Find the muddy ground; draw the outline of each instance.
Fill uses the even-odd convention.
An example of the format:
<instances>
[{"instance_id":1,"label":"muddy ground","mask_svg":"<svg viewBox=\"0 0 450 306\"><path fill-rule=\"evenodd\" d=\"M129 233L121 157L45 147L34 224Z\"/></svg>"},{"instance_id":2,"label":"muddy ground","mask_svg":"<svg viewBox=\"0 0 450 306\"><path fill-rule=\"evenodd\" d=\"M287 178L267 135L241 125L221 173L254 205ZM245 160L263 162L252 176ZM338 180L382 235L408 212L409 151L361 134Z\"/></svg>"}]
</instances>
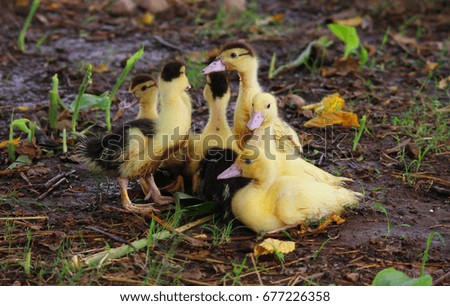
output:
<instances>
[{"instance_id":1,"label":"muddy ground","mask_svg":"<svg viewBox=\"0 0 450 306\"><path fill-rule=\"evenodd\" d=\"M449 86L441 83L450 75L448 63L448 16L450 12L444 1L417 2L403 1L297 1L260 0L239 22L227 23L230 18L216 18L218 9L202 1L158 15L150 25L142 24L143 10L128 16L111 16L105 6L106 1L93 1L88 5L78 1L60 1L58 6L43 0L27 36L27 50L24 55L16 49L16 39L28 10L9 4L1 11L0 62L0 141L7 140L11 114L38 122L41 128L34 148L21 148L34 159L30 165L10 171L6 146L0 149L0 285L70 284L91 285L188 284L214 285L227 284L304 285L309 284L368 285L382 268L394 267L413 277L419 276L422 258L430 233L437 232L447 241L450 236L450 199ZM59 73L61 99L69 105L76 95L87 64L94 64L93 83L87 91L98 94L112 88L123 67L124 60L144 44L145 53L131 74L149 72L156 76L164 61L173 58L188 59L197 87L190 91L194 101L193 124L198 132L206 122L207 109L202 97L201 53L219 47L222 43L243 37L254 46L260 58L260 80L266 90L276 94L282 102L288 94L297 94L310 103L319 101L326 95L338 92L346 99L348 110L369 118L356 151L352 151L355 129L336 126L325 129L304 127L305 118L291 103L281 103L282 114L300 135L312 140L305 149L307 158L329 172L349 177L356 181L349 187L364 193L365 198L357 208L345 215L346 222L339 225L333 224L320 231L296 229L273 237L297 242L295 251L285 255L283 264L272 255L261 256L254 264L249 256L258 238L244 227L237 227L227 237L222 221L208 221L184 233L205 243L197 245L181 234L151 245L138 252L112 261L102 267L71 269L70 264L75 256L80 260L98 252L146 237L150 228L155 228L151 218L127 213L121 207L119 194L114 181L92 174L83 166L74 161L61 151L61 133L51 133L47 128L49 93L52 75ZM318 50L308 64L269 80L267 76L273 52L277 54L277 65L291 61L313 40L323 35L332 36L324 23L335 18L363 17L363 25L357 28L361 41L369 51L369 63L361 70L348 63L336 66L343 53L343 44L336 39L324 55ZM450 243L444 244L436 235L431 244L425 270L440 285L450 285ZM102 111L90 110L82 112L78 130L97 124L93 131L101 131L104 126ZM69 171L66 179L45 195L49 187L43 185L59 174ZM229 113L230 119L237 94L237 77L232 72L233 94ZM130 194L137 200L143 198L136 185ZM67 126L70 116L60 115L60 126ZM184 224L200 218L183 216L180 222ZM268 23L260 22L278 14L285 15ZM48 36L38 49L35 45L44 34ZM123 120L133 118L135 111L125 113ZM171 211L159 215L162 220L168 219ZM127 81L118 92L124 94L128 85ZM419 158L428 146L424 159Z\"/></svg>"}]
</instances>

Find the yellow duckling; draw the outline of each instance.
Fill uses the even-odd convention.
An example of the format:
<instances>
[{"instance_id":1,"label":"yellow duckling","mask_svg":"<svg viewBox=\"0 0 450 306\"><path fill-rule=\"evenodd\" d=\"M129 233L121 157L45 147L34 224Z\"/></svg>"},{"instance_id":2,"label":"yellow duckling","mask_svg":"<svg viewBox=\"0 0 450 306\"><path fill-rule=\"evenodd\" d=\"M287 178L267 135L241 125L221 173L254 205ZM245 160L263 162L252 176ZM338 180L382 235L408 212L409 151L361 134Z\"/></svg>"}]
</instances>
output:
<instances>
[{"instance_id":1,"label":"yellow duckling","mask_svg":"<svg viewBox=\"0 0 450 306\"><path fill-rule=\"evenodd\" d=\"M259 154L265 154L265 156L269 156L278 163L278 171L279 175L307 176L316 181L338 186L342 186L347 182L353 180L343 177L337 177L325 171L302 159L299 155L298 138L294 130L285 122L281 120L278 116L277 106L275 97L267 93L259 93L253 98L252 111L252 116L247 125L253 132L252 138L247 143L245 147L247 151L251 150ZM284 131L283 136L276 132Z\"/></svg>"},{"instance_id":2,"label":"yellow duckling","mask_svg":"<svg viewBox=\"0 0 450 306\"><path fill-rule=\"evenodd\" d=\"M348 207L353 207L358 204L361 194L338 186L334 186L314 180L307 176L278 176L277 162L269 159L263 154L256 157L252 152L249 156L244 153L240 155L234 164L218 176L218 179L225 179L242 176L251 179L250 183L236 193L232 200L232 211L235 217L245 225L257 233L264 233L275 232L301 224L319 220L333 214L340 214Z\"/></svg>"},{"instance_id":3,"label":"yellow duckling","mask_svg":"<svg viewBox=\"0 0 450 306\"><path fill-rule=\"evenodd\" d=\"M229 70L234 70L238 72L240 78L239 91L234 114L234 134L243 144L251 133L246 124L250 118L252 98L258 93L263 92L258 82L258 59L252 47L245 43L239 41L225 45L219 52L215 60L202 71L203 75L208 73Z\"/></svg>"},{"instance_id":4,"label":"yellow duckling","mask_svg":"<svg viewBox=\"0 0 450 306\"><path fill-rule=\"evenodd\" d=\"M117 177L122 197L122 203L125 209L135 212L148 213L153 211L153 204L133 204L128 195L127 186L130 179L144 178L149 189L146 199L150 196L156 204L170 203L173 199L169 197L162 197L154 181L153 174L159 167L163 159L167 157L171 151L175 150L182 145L191 125L191 106L189 102L189 97L185 91L191 87L185 74L185 66L177 61L167 63L163 68L159 82L161 109L158 119L153 120L145 118L130 121L114 129L112 133L98 139L84 140L79 145L78 152L93 169L108 175Z\"/></svg>"},{"instance_id":5,"label":"yellow duckling","mask_svg":"<svg viewBox=\"0 0 450 306\"><path fill-rule=\"evenodd\" d=\"M278 146L278 148L290 154L302 154L302 148L300 140L297 134L292 127L278 116L278 109L275 97L268 93L259 93L254 96L252 100L251 116L246 126L252 131L272 125L275 136Z\"/></svg>"}]
</instances>

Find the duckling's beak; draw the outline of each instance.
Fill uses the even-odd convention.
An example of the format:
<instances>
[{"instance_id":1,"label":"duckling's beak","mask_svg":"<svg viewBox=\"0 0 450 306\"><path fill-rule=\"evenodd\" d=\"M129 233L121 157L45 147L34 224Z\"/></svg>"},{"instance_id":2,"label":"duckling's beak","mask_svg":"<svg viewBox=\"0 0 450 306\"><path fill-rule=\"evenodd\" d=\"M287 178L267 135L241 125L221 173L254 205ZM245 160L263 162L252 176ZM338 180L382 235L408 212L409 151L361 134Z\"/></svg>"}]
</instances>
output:
<instances>
[{"instance_id":1,"label":"duckling's beak","mask_svg":"<svg viewBox=\"0 0 450 306\"><path fill-rule=\"evenodd\" d=\"M254 112L251 116L250 120L247 123L247 127L252 131L260 127L261 125L264 121L264 116L262 115L262 111L258 111L260 112Z\"/></svg>"},{"instance_id":2,"label":"duckling's beak","mask_svg":"<svg viewBox=\"0 0 450 306\"><path fill-rule=\"evenodd\" d=\"M188 84L185 90L186 91L190 90L192 87L190 84Z\"/></svg>"},{"instance_id":3,"label":"duckling's beak","mask_svg":"<svg viewBox=\"0 0 450 306\"><path fill-rule=\"evenodd\" d=\"M138 98L136 97L134 93L127 93L124 99L120 101L119 106L120 109L126 109L133 106L134 105L139 102Z\"/></svg>"},{"instance_id":4,"label":"duckling's beak","mask_svg":"<svg viewBox=\"0 0 450 306\"><path fill-rule=\"evenodd\" d=\"M234 164L232 165L220 174L219 174L217 178L218 180L222 179L226 179L236 177L241 177L242 175L241 171L238 169L237 165Z\"/></svg>"},{"instance_id":5,"label":"duckling's beak","mask_svg":"<svg viewBox=\"0 0 450 306\"><path fill-rule=\"evenodd\" d=\"M202 70L202 74L208 74L214 72L216 72L225 71L226 69L225 65L223 64L221 59L220 58L215 60Z\"/></svg>"}]
</instances>

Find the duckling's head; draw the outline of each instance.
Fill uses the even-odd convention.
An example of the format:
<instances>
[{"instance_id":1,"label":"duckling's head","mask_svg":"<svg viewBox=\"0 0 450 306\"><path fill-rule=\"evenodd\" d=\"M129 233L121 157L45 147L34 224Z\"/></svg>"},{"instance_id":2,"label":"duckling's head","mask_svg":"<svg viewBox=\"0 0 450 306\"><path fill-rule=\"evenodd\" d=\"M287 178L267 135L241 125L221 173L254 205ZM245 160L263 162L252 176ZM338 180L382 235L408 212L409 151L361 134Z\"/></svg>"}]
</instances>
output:
<instances>
[{"instance_id":1,"label":"duckling's head","mask_svg":"<svg viewBox=\"0 0 450 306\"><path fill-rule=\"evenodd\" d=\"M240 73L244 73L248 71L257 69L257 59L256 54L253 48L249 45L245 43L240 41L236 41L223 46L216 58L213 62L203 69L202 74L208 74L214 72L229 70L235 70Z\"/></svg>"},{"instance_id":2,"label":"duckling's head","mask_svg":"<svg viewBox=\"0 0 450 306\"><path fill-rule=\"evenodd\" d=\"M158 90L156 81L153 77L147 74L141 74L136 76L132 79L130 84L129 93L134 94L137 98L141 104L144 103L149 102Z\"/></svg>"},{"instance_id":3,"label":"duckling's head","mask_svg":"<svg viewBox=\"0 0 450 306\"><path fill-rule=\"evenodd\" d=\"M274 179L276 176L276 167L277 165L275 159L272 160L262 152L260 153L256 151L250 150L244 150L237 158L233 165L232 165L218 176L217 179L226 179L236 177L242 177L249 178L257 182L265 182Z\"/></svg>"},{"instance_id":4,"label":"duckling's head","mask_svg":"<svg viewBox=\"0 0 450 306\"><path fill-rule=\"evenodd\" d=\"M225 72L214 72L206 76L206 84L203 93L205 99L208 103L212 103L215 101L222 101L227 104L230 96L230 89L228 79Z\"/></svg>"},{"instance_id":5,"label":"duckling's head","mask_svg":"<svg viewBox=\"0 0 450 306\"><path fill-rule=\"evenodd\" d=\"M268 93L258 93L253 97L252 102L251 118L247 123L247 127L251 130L255 130L261 126L265 126L270 125L273 121L278 115L276 100L274 96Z\"/></svg>"},{"instance_id":6,"label":"duckling's head","mask_svg":"<svg viewBox=\"0 0 450 306\"><path fill-rule=\"evenodd\" d=\"M186 67L182 62L178 61L172 61L165 64L162 70L159 82L160 87L170 86L170 91L188 91L191 87L185 73Z\"/></svg>"}]
</instances>

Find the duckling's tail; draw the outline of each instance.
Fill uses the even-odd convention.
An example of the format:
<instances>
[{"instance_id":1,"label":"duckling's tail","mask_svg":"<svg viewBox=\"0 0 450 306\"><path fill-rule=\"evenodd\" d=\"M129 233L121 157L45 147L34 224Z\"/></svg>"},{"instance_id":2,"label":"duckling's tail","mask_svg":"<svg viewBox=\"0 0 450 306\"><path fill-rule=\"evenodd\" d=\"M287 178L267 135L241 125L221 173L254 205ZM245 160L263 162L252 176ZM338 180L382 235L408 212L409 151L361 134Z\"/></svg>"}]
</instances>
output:
<instances>
[{"instance_id":1,"label":"duckling's tail","mask_svg":"<svg viewBox=\"0 0 450 306\"><path fill-rule=\"evenodd\" d=\"M117 170L120 164L118 157L122 154L120 145L121 139L121 135L115 134L107 134L100 138L91 138L83 137L77 145L76 154L77 158L90 167L94 171L100 172L110 170Z\"/></svg>"}]
</instances>

